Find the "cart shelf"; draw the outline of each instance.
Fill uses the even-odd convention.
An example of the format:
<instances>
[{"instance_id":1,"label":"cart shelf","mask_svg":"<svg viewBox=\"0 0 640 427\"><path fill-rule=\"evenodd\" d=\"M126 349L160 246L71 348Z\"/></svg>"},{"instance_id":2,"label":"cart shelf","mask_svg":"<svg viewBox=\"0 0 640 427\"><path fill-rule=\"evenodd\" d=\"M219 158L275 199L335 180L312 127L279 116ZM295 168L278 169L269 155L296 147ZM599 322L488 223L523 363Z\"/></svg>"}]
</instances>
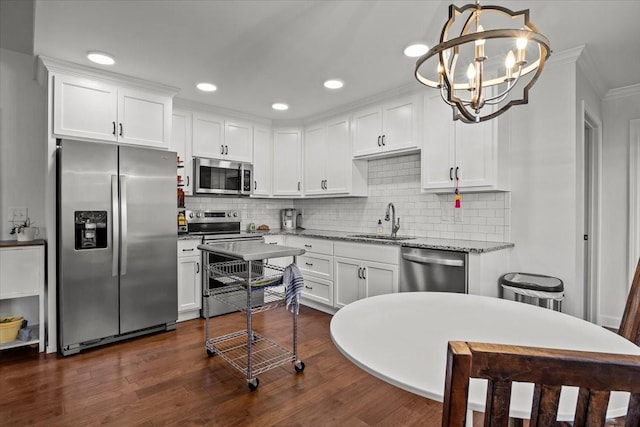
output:
<instances>
[{"instance_id":1,"label":"cart shelf","mask_svg":"<svg viewBox=\"0 0 640 427\"><path fill-rule=\"evenodd\" d=\"M282 346L257 333L253 332L252 348L251 369L253 375L257 375L279 366L297 361L293 353ZM248 369L248 363L247 330L242 330L215 338L211 338L206 341L206 347L208 352L220 356L238 370L245 373Z\"/></svg>"}]
</instances>

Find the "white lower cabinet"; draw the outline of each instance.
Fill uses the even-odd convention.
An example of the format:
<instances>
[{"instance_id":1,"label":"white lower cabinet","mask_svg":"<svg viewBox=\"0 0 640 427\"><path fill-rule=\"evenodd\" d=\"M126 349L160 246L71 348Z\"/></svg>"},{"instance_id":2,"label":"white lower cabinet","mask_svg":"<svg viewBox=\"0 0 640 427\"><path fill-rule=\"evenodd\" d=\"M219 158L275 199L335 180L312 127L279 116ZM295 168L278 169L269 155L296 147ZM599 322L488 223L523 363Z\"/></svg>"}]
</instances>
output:
<instances>
[{"instance_id":1,"label":"white lower cabinet","mask_svg":"<svg viewBox=\"0 0 640 427\"><path fill-rule=\"evenodd\" d=\"M351 243L343 242L334 242L334 281L335 289L334 308L340 308L359 299L377 295L398 292L399 268L399 248L389 246Z\"/></svg>"},{"instance_id":2,"label":"white lower cabinet","mask_svg":"<svg viewBox=\"0 0 640 427\"><path fill-rule=\"evenodd\" d=\"M40 353L45 350L45 338L44 283L45 271L44 243L34 243L0 248L0 317L22 317L28 321L28 325L31 331L31 337L27 340L14 340L0 344L0 350L9 348L32 345L38 345Z\"/></svg>"},{"instance_id":3,"label":"white lower cabinet","mask_svg":"<svg viewBox=\"0 0 640 427\"><path fill-rule=\"evenodd\" d=\"M202 268L200 252L196 247L200 244L200 240L193 239L191 240L178 240L178 321L190 320L199 317L202 304Z\"/></svg>"},{"instance_id":4,"label":"white lower cabinet","mask_svg":"<svg viewBox=\"0 0 640 427\"><path fill-rule=\"evenodd\" d=\"M309 238L302 236L286 236L286 245L289 246L305 249L305 253L297 257L297 264L304 278L304 288L302 294L303 302L308 301L316 302L329 307L333 307L334 295L333 250L334 243L330 240L326 239Z\"/></svg>"}]
</instances>

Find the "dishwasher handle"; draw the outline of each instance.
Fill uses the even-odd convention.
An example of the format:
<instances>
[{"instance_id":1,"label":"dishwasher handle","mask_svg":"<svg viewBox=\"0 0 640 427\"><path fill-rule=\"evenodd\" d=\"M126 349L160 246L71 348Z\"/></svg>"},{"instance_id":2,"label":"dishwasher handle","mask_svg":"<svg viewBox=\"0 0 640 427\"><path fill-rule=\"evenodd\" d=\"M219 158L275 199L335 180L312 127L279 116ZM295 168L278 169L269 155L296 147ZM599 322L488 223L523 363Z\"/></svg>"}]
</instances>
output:
<instances>
[{"instance_id":1,"label":"dishwasher handle","mask_svg":"<svg viewBox=\"0 0 640 427\"><path fill-rule=\"evenodd\" d=\"M456 267L464 267L464 260L452 259L444 259L432 257L428 257L411 254L402 254L403 259L410 261L419 263L424 264L435 264Z\"/></svg>"}]
</instances>

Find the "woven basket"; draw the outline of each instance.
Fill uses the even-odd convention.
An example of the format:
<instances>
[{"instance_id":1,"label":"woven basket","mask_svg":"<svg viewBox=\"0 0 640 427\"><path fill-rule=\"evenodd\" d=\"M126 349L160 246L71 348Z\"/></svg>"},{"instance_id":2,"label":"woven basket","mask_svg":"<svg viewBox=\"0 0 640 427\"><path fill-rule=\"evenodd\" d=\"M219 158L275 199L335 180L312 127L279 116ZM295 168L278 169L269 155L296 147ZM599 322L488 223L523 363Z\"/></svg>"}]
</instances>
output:
<instances>
[{"instance_id":1,"label":"woven basket","mask_svg":"<svg viewBox=\"0 0 640 427\"><path fill-rule=\"evenodd\" d=\"M0 319L0 344L9 342L14 341L17 337L20 327L22 323L23 319L22 317L4 317ZM12 319L7 322L6 319Z\"/></svg>"}]
</instances>

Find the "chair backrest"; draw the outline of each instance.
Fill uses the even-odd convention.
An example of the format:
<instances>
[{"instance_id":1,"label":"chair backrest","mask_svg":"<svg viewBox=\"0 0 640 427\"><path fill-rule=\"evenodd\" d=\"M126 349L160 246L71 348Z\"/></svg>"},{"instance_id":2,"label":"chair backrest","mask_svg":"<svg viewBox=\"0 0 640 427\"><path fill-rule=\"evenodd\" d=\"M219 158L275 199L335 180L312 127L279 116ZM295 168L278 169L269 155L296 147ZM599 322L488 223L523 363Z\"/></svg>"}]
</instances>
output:
<instances>
[{"instance_id":1,"label":"chair backrest","mask_svg":"<svg viewBox=\"0 0 640 427\"><path fill-rule=\"evenodd\" d=\"M494 344L451 341L448 347L442 427L465 427L467 412L467 398L470 378L483 378L488 380L484 426L500 427L508 425L512 381L535 383L535 388L531 414L530 427L555 425L557 414L561 385L576 386L591 391L595 395L612 391L629 391L635 397L640 397L640 356L597 353ZM608 399L603 406L588 407L584 418L576 417L573 426L604 426ZM631 407L635 404L631 398L629 412L640 412L640 407ZM596 403L601 403L602 399L596 399ZM625 424L629 427L638 424Z\"/></svg>"},{"instance_id":2,"label":"chair backrest","mask_svg":"<svg viewBox=\"0 0 640 427\"><path fill-rule=\"evenodd\" d=\"M619 331L620 335L640 346L640 260L639 258L636 269L627 300L625 310L623 314Z\"/></svg>"}]
</instances>

